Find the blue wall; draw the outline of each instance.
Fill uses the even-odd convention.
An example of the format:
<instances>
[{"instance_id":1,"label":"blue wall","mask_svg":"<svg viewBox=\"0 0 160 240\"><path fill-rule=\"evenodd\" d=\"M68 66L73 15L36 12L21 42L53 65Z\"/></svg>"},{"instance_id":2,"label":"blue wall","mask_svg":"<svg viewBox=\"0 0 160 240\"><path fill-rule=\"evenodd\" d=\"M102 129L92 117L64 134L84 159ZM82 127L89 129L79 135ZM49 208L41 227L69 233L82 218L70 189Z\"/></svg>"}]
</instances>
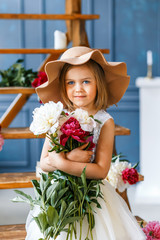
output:
<instances>
[{"instance_id":1,"label":"blue wall","mask_svg":"<svg viewBox=\"0 0 160 240\"><path fill-rule=\"evenodd\" d=\"M135 86L135 81L138 76L145 76L147 71L146 60L146 50L153 50L153 72L154 76L160 75L160 0L103 0L99 1L93 0L82 0L82 12L90 14L94 13L100 15L100 19L93 21L87 21L86 26L89 40L91 47L98 48L110 48L110 54L105 56L108 61L126 61L128 68L128 73L131 77L131 81L128 89L125 95L118 105L118 107L112 107L108 110L113 116L117 124L130 128L131 132L131 136L120 136L116 137L116 145L117 151L126 155L128 159L134 163L139 161L139 99L138 90ZM0 42L0 48L52 48L54 44L53 34L56 29L66 32L65 21L50 21L28 20L24 21L18 20L0 20L0 27L1 31ZM43 140L33 139L25 140L5 140L5 144L0 154L0 172L19 171L31 171L35 169L36 161L38 161L40 156ZM12 1L8 0L0 0L0 13L64 13L65 9L65 0L52 0L16 0ZM37 70L46 55L16 55L0 54L0 69L6 69L19 58L24 58L26 69L31 68ZM33 95L17 116L11 125L12 127L21 126L29 126L32 119L32 112L35 107L39 105L36 95ZM0 95L0 117L14 97L13 95Z\"/></svg>"}]
</instances>

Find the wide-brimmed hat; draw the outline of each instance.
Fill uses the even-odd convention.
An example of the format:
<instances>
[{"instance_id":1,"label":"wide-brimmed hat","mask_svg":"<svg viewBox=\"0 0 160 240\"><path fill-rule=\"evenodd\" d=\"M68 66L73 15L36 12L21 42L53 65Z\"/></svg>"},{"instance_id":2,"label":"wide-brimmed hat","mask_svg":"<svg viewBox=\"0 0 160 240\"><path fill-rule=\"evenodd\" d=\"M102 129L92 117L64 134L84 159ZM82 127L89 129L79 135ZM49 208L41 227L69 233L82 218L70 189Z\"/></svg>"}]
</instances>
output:
<instances>
[{"instance_id":1,"label":"wide-brimmed hat","mask_svg":"<svg viewBox=\"0 0 160 240\"><path fill-rule=\"evenodd\" d=\"M48 81L36 88L36 91L40 98L43 103L50 101L58 102L59 101L63 101L60 94L59 83L59 78L61 70L66 62L74 66L83 64L87 62L91 59L100 64L104 71L105 75L105 80L107 84L108 96L108 103L105 105L109 106L117 103L121 99L125 92L129 84L130 77L127 74L127 68L125 62L107 62L103 55L99 50L81 46L76 46L78 47L73 47L65 51L62 55L59 60L52 61L48 62L45 66L45 70L48 77Z\"/></svg>"}]
</instances>

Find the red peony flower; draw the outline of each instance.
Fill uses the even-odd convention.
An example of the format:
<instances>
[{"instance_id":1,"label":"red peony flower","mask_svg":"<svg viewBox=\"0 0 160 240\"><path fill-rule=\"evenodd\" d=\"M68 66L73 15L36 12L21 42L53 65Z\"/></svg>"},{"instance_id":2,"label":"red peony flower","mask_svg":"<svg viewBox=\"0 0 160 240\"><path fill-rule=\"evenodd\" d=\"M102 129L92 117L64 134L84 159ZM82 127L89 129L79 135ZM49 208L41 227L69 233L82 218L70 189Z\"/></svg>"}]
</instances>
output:
<instances>
[{"instance_id":1,"label":"red peony flower","mask_svg":"<svg viewBox=\"0 0 160 240\"><path fill-rule=\"evenodd\" d=\"M133 168L126 168L126 169L122 171L122 178L125 184L127 182L131 185L136 183L136 181L137 183L139 178L137 170Z\"/></svg>"},{"instance_id":2,"label":"red peony flower","mask_svg":"<svg viewBox=\"0 0 160 240\"><path fill-rule=\"evenodd\" d=\"M61 127L61 129L60 129L63 134L61 135L60 140L61 145L65 146L66 143L69 137L71 137L79 142L84 143L82 142L86 142L86 141L85 137L89 135L89 132L87 132L83 130L82 129L78 121L78 120L73 117L70 117Z\"/></svg>"},{"instance_id":3,"label":"red peony flower","mask_svg":"<svg viewBox=\"0 0 160 240\"><path fill-rule=\"evenodd\" d=\"M31 84L33 85L31 86L35 88L48 81L47 76L45 72L39 72L38 75L38 77L34 79L34 80Z\"/></svg>"},{"instance_id":4,"label":"red peony flower","mask_svg":"<svg viewBox=\"0 0 160 240\"><path fill-rule=\"evenodd\" d=\"M147 237L146 240L158 239L160 240L160 222L156 221L151 221L153 222L148 222L148 224L143 228L143 232L145 233Z\"/></svg>"}]
</instances>

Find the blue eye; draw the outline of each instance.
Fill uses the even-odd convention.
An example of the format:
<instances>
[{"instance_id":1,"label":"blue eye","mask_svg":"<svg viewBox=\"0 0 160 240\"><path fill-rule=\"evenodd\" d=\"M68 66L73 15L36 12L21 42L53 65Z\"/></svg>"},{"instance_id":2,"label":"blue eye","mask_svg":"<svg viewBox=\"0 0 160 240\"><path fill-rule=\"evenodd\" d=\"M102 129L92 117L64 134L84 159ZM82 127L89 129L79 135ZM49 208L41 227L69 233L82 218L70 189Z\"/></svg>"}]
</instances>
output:
<instances>
[{"instance_id":1,"label":"blue eye","mask_svg":"<svg viewBox=\"0 0 160 240\"><path fill-rule=\"evenodd\" d=\"M67 84L69 85L73 85L74 83L74 81L68 81Z\"/></svg>"},{"instance_id":2,"label":"blue eye","mask_svg":"<svg viewBox=\"0 0 160 240\"><path fill-rule=\"evenodd\" d=\"M90 83L90 81L86 80L82 82L86 84Z\"/></svg>"}]
</instances>

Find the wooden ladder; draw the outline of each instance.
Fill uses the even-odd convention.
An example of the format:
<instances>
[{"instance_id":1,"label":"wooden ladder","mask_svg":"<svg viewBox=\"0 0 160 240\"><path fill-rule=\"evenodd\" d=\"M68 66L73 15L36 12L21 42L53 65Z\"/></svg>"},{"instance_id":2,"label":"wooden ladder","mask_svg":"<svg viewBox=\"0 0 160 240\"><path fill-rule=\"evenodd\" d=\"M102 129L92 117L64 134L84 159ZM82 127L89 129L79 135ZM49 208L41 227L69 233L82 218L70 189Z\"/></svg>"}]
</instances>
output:
<instances>
[{"instance_id":1,"label":"wooden ladder","mask_svg":"<svg viewBox=\"0 0 160 240\"><path fill-rule=\"evenodd\" d=\"M4 14L0 14L0 19L10 19L25 20L29 19L36 20L62 20L66 21L67 30L66 34L67 38L67 43L72 42L72 46L89 46L89 44L85 28L85 21L99 19L99 15L93 15L81 14L81 0L66 0L65 14ZM12 87L7 88L0 88L0 94L16 94L17 96L0 119L0 125L2 128L0 134L6 139L38 138L27 128L9 128L9 126L13 120L31 96L36 91L32 88ZM35 172L30 173L4 173L0 174L0 189L25 188L32 187L31 179L36 179ZM47 62L58 59L59 57L66 49L54 50L56 49L0 49L0 54L49 54L39 68L38 71L44 71L44 67ZM15 225L6 225L0 226L0 240L8 239L17 240L24 240L26 235L25 228L24 224L19 224ZM116 125L115 132L115 136L120 135L130 135L130 130L124 127ZM109 54L109 49L100 49L101 53ZM44 138L44 135L40 135L39 138ZM116 153L115 146L114 148L114 153Z\"/></svg>"}]
</instances>

